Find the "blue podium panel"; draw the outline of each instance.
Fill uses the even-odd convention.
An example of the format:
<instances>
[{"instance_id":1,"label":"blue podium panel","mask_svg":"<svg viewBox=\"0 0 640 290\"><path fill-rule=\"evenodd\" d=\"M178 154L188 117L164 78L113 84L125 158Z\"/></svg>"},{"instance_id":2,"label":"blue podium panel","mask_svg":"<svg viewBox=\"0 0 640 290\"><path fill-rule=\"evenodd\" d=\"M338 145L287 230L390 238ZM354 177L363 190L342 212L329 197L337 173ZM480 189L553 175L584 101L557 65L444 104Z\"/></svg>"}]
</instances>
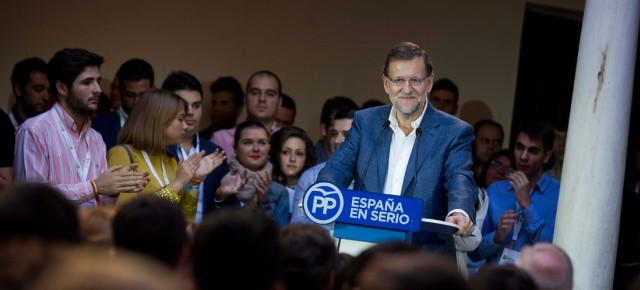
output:
<instances>
[{"instance_id":1,"label":"blue podium panel","mask_svg":"<svg viewBox=\"0 0 640 290\"><path fill-rule=\"evenodd\" d=\"M373 243L378 243L386 241L395 240L405 241L411 238L407 233L407 231L397 230L382 228L336 222L333 232L333 236L337 238L344 239L361 241Z\"/></svg>"}]
</instances>

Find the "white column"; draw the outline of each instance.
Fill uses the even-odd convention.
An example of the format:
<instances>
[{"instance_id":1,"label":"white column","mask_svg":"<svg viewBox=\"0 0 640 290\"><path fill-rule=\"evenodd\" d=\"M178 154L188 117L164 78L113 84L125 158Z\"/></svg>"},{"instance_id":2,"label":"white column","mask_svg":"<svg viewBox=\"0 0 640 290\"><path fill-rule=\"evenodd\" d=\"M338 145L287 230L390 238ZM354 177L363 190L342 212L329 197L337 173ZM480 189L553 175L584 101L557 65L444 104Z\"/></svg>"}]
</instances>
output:
<instances>
[{"instance_id":1,"label":"white column","mask_svg":"<svg viewBox=\"0 0 640 290\"><path fill-rule=\"evenodd\" d=\"M639 0L587 0L586 3L581 35L564 164L556 224L554 242L567 251L574 265L574 290L612 289L619 223L632 95L638 28ZM548 45L561 45L556 42Z\"/></svg>"}]
</instances>

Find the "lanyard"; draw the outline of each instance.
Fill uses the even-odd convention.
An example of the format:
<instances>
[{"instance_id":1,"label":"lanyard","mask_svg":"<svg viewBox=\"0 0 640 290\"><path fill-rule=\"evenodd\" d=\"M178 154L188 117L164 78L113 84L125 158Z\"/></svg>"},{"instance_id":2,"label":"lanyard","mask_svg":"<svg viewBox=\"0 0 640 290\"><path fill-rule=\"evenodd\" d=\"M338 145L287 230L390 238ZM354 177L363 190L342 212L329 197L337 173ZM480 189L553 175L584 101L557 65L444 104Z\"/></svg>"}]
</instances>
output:
<instances>
[{"instance_id":1,"label":"lanyard","mask_svg":"<svg viewBox=\"0 0 640 290\"><path fill-rule=\"evenodd\" d=\"M11 111L8 115L13 125L13 126L17 132L19 125L16 118L15 117L13 113L13 111Z\"/></svg>"},{"instance_id":2,"label":"lanyard","mask_svg":"<svg viewBox=\"0 0 640 290\"><path fill-rule=\"evenodd\" d=\"M146 162L150 170L160 185L161 188L169 184L169 181L165 167L162 156L160 156L163 175L164 179L164 184L162 181L159 177L156 171L151 162L148 153L143 150L141 151Z\"/></svg>"},{"instance_id":3,"label":"lanyard","mask_svg":"<svg viewBox=\"0 0 640 290\"><path fill-rule=\"evenodd\" d=\"M518 213L513 228L513 233L511 245L511 248L514 248L519 234L522 228L523 224L524 216L523 211L524 213L524 209L521 209L519 205L516 200L516 212ZM535 185L530 192L530 197L535 189Z\"/></svg>"},{"instance_id":4,"label":"lanyard","mask_svg":"<svg viewBox=\"0 0 640 290\"><path fill-rule=\"evenodd\" d=\"M68 131L64 126L61 120L58 115L58 112L52 112L59 129L64 137L74 159L76 168L79 176L81 180L86 181L87 179L88 173L90 166L91 158L91 154L89 142L89 136L85 134L85 140L87 144L87 152L85 160L85 165L81 166L76 149L72 141L71 135Z\"/></svg>"},{"instance_id":5,"label":"lanyard","mask_svg":"<svg viewBox=\"0 0 640 290\"><path fill-rule=\"evenodd\" d=\"M120 124L121 128L123 127L128 117L127 113L124 110L121 105L121 107L118 108L118 112L120 119Z\"/></svg>"},{"instance_id":6,"label":"lanyard","mask_svg":"<svg viewBox=\"0 0 640 290\"><path fill-rule=\"evenodd\" d=\"M196 134L196 138L195 149L194 151L194 147L190 148L188 153L182 148L181 144L177 144L179 150L180 148L180 153L182 157L181 159L184 160L188 159L188 157L195 153L199 153L200 152L199 147L199 136L197 132Z\"/></svg>"}]
</instances>

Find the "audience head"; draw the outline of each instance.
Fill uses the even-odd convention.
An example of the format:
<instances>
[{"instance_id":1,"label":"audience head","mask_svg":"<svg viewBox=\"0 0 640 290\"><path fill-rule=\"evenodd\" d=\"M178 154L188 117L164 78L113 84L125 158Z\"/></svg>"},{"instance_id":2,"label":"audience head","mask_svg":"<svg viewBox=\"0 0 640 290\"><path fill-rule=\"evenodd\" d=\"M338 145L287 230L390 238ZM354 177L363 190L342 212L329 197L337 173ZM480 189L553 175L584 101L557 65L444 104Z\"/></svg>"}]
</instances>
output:
<instances>
[{"instance_id":1,"label":"audience head","mask_svg":"<svg viewBox=\"0 0 640 290\"><path fill-rule=\"evenodd\" d=\"M348 132L351 128L353 120L356 110L351 109L339 110L335 115L334 119L330 127L329 132L331 153L335 152L341 145L346 139Z\"/></svg>"},{"instance_id":2,"label":"audience head","mask_svg":"<svg viewBox=\"0 0 640 290\"><path fill-rule=\"evenodd\" d=\"M267 130L262 124L256 121L248 120L238 125L235 132L234 139L234 149L236 153L236 158L239 163L246 168L253 171L259 171L267 164L269 155L270 147L269 138Z\"/></svg>"},{"instance_id":3,"label":"audience head","mask_svg":"<svg viewBox=\"0 0 640 290\"><path fill-rule=\"evenodd\" d=\"M273 289L273 285L278 285L282 267L281 260L282 256L277 227L266 215L244 208L225 207L205 216L194 236L193 255L193 270L198 289L203 290L217 289L221 290L230 289Z\"/></svg>"},{"instance_id":4,"label":"audience head","mask_svg":"<svg viewBox=\"0 0 640 290\"><path fill-rule=\"evenodd\" d=\"M294 124L296 115L296 105L294 100L289 96L285 94L282 94L282 105L278 109L275 118L277 126L280 128L291 126Z\"/></svg>"},{"instance_id":5,"label":"audience head","mask_svg":"<svg viewBox=\"0 0 640 290\"><path fill-rule=\"evenodd\" d=\"M331 144L330 127L332 124L336 113L341 110L348 110L346 109L358 110L359 109L356 103L351 99L347 97L341 96L336 96L325 101L321 110L320 131L323 142L324 149L328 156L332 155Z\"/></svg>"},{"instance_id":6,"label":"audience head","mask_svg":"<svg viewBox=\"0 0 640 290\"><path fill-rule=\"evenodd\" d=\"M127 121L119 134L118 140L120 144L128 144L139 150L144 150L153 155L165 154L167 145L175 145L180 143L184 137L187 126L185 122L185 117L187 109L187 103L177 95L169 91L158 89L153 89L144 93L139 101L140 106L136 106L131 113Z\"/></svg>"},{"instance_id":7,"label":"audience head","mask_svg":"<svg viewBox=\"0 0 640 290\"><path fill-rule=\"evenodd\" d=\"M118 253L117 257L111 257L105 252L90 248L76 248L59 251L56 255L56 261L41 274L27 290L165 290L184 289L176 275L166 267L152 260L128 253Z\"/></svg>"},{"instance_id":8,"label":"audience head","mask_svg":"<svg viewBox=\"0 0 640 290\"><path fill-rule=\"evenodd\" d=\"M459 97L458 92L458 87L449 79L444 78L435 82L432 89L429 100L432 105L437 109L447 113L451 115L456 115L458 108L458 101Z\"/></svg>"},{"instance_id":9,"label":"audience head","mask_svg":"<svg viewBox=\"0 0 640 290\"><path fill-rule=\"evenodd\" d=\"M275 120L276 113L282 102L281 93L282 95L282 86L279 78L272 71L262 70L251 75L247 83L245 98L245 102L247 107L247 115L248 119L257 121L261 123L270 130Z\"/></svg>"},{"instance_id":10,"label":"audience head","mask_svg":"<svg viewBox=\"0 0 640 290\"><path fill-rule=\"evenodd\" d=\"M378 289L404 290L423 289L469 289L465 279L457 272L457 268L454 262L446 257L433 253L427 252L415 246L400 246L397 241L389 244L384 243L375 246L367 250L354 259L350 273L347 289L359 289L363 290Z\"/></svg>"},{"instance_id":11,"label":"audience head","mask_svg":"<svg viewBox=\"0 0 640 290\"><path fill-rule=\"evenodd\" d=\"M113 245L112 222L113 218L115 215L115 208L111 207L88 207L84 208L79 208L78 211L80 226L80 231L82 239L85 243L87 243L105 247L109 247Z\"/></svg>"},{"instance_id":12,"label":"audience head","mask_svg":"<svg viewBox=\"0 0 640 290\"><path fill-rule=\"evenodd\" d=\"M48 63L48 78L53 95L58 102L64 107L71 111L68 113L76 114L80 116L88 116L97 110L101 89L99 85L101 78L99 70L104 61L103 57L83 49L74 49L66 48L56 53Z\"/></svg>"},{"instance_id":13,"label":"audience head","mask_svg":"<svg viewBox=\"0 0 640 290\"><path fill-rule=\"evenodd\" d=\"M25 184L17 184L0 194L0 270L0 289L19 289L41 272L51 261L51 255L56 249L69 245L74 245L80 243L79 224L76 207L58 191L49 185L37 183L27 183Z\"/></svg>"},{"instance_id":14,"label":"audience head","mask_svg":"<svg viewBox=\"0 0 640 290\"><path fill-rule=\"evenodd\" d=\"M114 245L119 249L124 249L136 252L158 260L170 267L176 267L184 248L187 244L186 221L181 209L176 205L165 199L154 196L140 196L124 204L117 212L113 220L113 233Z\"/></svg>"},{"instance_id":15,"label":"audience head","mask_svg":"<svg viewBox=\"0 0 640 290\"><path fill-rule=\"evenodd\" d=\"M203 111L202 108L202 86L196 77L184 71L176 71L169 74L162 84L162 89L170 91L179 96L187 102L187 108L185 118L185 123L187 124L186 133L187 137L191 137L198 131Z\"/></svg>"},{"instance_id":16,"label":"audience head","mask_svg":"<svg viewBox=\"0 0 640 290\"><path fill-rule=\"evenodd\" d=\"M313 146L313 143L305 131L297 127L285 127L274 133L271 139L271 148L269 151L269 157L273 165L273 179L282 184L290 186L295 185L302 172L310 168L316 163L316 153Z\"/></svg>"},{"instance_id":17,"label":"audience head","mask_svg":"<svg viewBox=\"0 0 640 290\"><path fill-rule=\"evenodd\" d=\"M154 87L154 72L151 65L143 59L135 58L127 61L121 65L117 73L119 80L122 109L129 115L136 105L141 95L145 92Z\"/></svg>"},{"instance_id":18,"label":"audience head","mask_svg":"<svg viewBox=\"0 0 640 290\"><path fill-rule=\"evenodd\" d=\"M333 284L337 259L337 253L334 240L324 228L314 224L291 224L284 227L280 232L280 237L283 254L283 279L286 284L288 290L302 289L307 290L316 290L331 289Z\"/></svg>"},{"instance_id":19,"label":"audience head","mask_svg":"<svg viewBox=\"0 0 640 290\"><path fill-rule=\"evenodd\" d=\"M555 123L553 126L554 135L553 152L554 161L562 163L564 159L566 143L567 133L567 124Z\"/></svg>"},{"instance_id":20,"label":"audience head","mask_svg":"<svg viewBox=\"0 0 640 290\"><path fill-rule=\"evenodd\" d=\"M473 146L474 158L474 162L476 162L480 165L484 165L488 160L491 155L502 149L504 137L504 132L502 126L495 121L486 119L487 120L482 120L476 123L474 127L475 135Z\"/></svg>"},{"instance_id":21,"label":"audience head","mask_svg":"<svg viewBox=\"0 0 640 290\"><path fill-rule=\"evenodd\" d=\"M552 127L548 123L532 122L525 124L519 128L514 149L514 158L516 162L516 169L523 172L530 179L537 176L541 176L544 171L552 166L551 162L552 150L555 137Z\"/></svg>"},{"instance_id":22,"label":"audience head","mask_svg":"<svg viewBox=\"0 0 640 290\"><path fill-rule=\"evenodd\" d=\"M531 276L540 290L570 290L573 286L573 269L571 261L568 255L559 247L549 243L538 243L532 246L525 247L522 251L517 261L517 266L528 272Z\"/></svg>"},{"instance_id":23,"label":"audience head","mask_svg":"<svg viewBox=\"0 0 640 290\"><path fill-rule=\"evenodd\" d=\"M530 275L525 271L513 265L484 265L475 275L471 277L469 284L473 290L537 290L536 284Z\"/></svg>"},{"instance_id":24,"label":"audience head","mask_svg":"<svg viewBox=\"0 0 640 290\"><path fill-rule=\"evenodd\" d=\"M514 164L515 164L513 156L511 152L507 150L502 150L493 154L483 166L482 171L479 177L478 184L482 187L486 189L492 184L497 181L504 180L508 175L514 171Z\"/></svg>"},{"instance_id":25,"label":"audience head","mask_svg":"<svg viewBox=\"0 0 640 290\"><path fill-rule=\"evenodd\" d=\"M218 129L225 129L235 127L237 118L240 116L244 102L244 93L241 85L235 78L228 76L230 77L222 77L213 82L210 88L212 95L211 122L214 127Z\"/></svg>"},{"instance_id":26,"label":"audience head","mask_svg":"<svg viewBox=\"0 0 640 290\"><path fill-rule=\"evenodd\" d=\"M23 60L15 64L14 68L11 75L11 80L13 92L19 112L27 114L23 117L27 118L35 116L49 109L51 96L50 84L47 77L47 63L43 60L36 57L32 57Z\"/></svg>"}]
</instances>

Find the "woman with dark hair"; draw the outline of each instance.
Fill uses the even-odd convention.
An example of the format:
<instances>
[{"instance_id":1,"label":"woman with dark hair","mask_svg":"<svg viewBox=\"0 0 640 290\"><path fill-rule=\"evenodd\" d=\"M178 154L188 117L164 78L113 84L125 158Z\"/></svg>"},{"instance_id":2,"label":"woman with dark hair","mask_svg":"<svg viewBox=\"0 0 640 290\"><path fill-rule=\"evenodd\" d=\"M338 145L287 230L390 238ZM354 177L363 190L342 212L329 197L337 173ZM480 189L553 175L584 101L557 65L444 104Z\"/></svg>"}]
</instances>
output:
<instances>
[{"instance_id":1,"label":"woman with dark hair","mask_svg":"<svg viewBox=\"0 0 640 290\"><path fill-rule=\"evenodd\" d=\"M473 237L468 238L464 238L457 236L453 238L456 244L458 264L463 275L467 274L467 269L469 273L475 273L479 267L483 265L485 261L475 262L468 259L466 253L473 250L479 245L481 237L481 231L489 206L489 202L486 189L495 182L507 178L508 174L513 173L514 159L510 151L506 150L501 150L491 155L484 165L477 181L478 189L478 202L476 206L476 226Z\"/></svg>"},{"instance_id":2,"label":"woman with dark hair","mask_svg":"<svg viewBox=\"0 0 640 290\"><path fill-rule=\"evenodd\" d=\"M272 167L268 154L270 150L269 136L266 128L257 121L250 120L239 124L235 131L234 140L235 158L229 158L228 163L231 171L222 179L220 188L216 193L215 202L220 203L232 195L236 195L242 204L246 207L263 212L268 216L280 227L287 224L290 216L289 209L288 193L284 186L272 181ZM226 182L234 177L242 180L241 185L232 189L224 184L235 182Z\"/></svg>"},{"instance_id":3,"label":"woman with dark hair","mask_svg":"<svg viewBox=\"0 0 640 290\"><path fill-rule=\"evenodd\" d=\"M305 131L297 127L286 127L273 134L271 141L271 148L269 154L270 159L273 164L273 180L286 188L289 195L289 210L292 211L295 188L299 178L303 172L314 165L316 161L315 152L312 141L307 135Z\"/></svg>"},{"instance_id":4,"label":"woman with dark hair","mask_svg":"<svg viewBox=\"0 0 640 290\"><path fill-rule=\"evenodd\" d=\"M180 144L185 135L185 115L187 104L182 98L166 90L153 89L143 94L119 134L119 143L123 146L116 146L109 150L107 157L109 166L119 165L125 167L132 163L140 164L137 171L150 172L153 178L141 192L135 193L121 192L116 204L121 205L131 199L144 194L153 194L167 199L176 204L180 204L187 219L193 221L197 205L200 183L208 174L220 165L225 158L223 151L218 151L204 157L204 150L178 163L175 158L168 153L167 146Z\"/></svg>"}]
</instances>

